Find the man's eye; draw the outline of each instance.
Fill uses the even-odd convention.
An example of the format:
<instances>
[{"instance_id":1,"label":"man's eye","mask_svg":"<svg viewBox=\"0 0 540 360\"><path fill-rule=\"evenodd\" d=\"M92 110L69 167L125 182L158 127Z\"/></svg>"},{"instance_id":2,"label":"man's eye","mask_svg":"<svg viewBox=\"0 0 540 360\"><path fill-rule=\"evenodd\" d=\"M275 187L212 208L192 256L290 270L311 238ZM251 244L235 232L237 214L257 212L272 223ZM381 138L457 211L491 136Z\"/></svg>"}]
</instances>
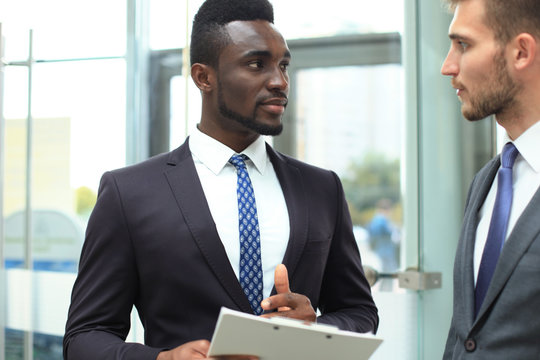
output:
<instances>
[{"instance_id":1,"label":"man's eye","mask_svg":"<svg viewBox=\"0 0 540 360\"><path fill-rule=\"evenodd\" d=\"M248 64L249 67L254 68L262 68L263 64L262 65L262 61L258 60L257 61L253 61Z\"/></svg>"},{"instance_id":2,"label":"man's eye","mask_svg":"<svg viewBox=\"0 0 540 360\"><path fill-rule=\"evenodd\" d=\"M283 63L280 65L282 70L285 71L287 70L290 64L288 63Z\"/></svg>"},{"instance_id":3,"label":"man's eye","mask_svg":"<svg viewBox=\"0 0 540 360\"><path fill-rule=\"evenodd\" d=\"M468 48L469 46L469 44L465 42L461 41L458 41L459 46L464 50Z\"/></svg>"}]
</instances>

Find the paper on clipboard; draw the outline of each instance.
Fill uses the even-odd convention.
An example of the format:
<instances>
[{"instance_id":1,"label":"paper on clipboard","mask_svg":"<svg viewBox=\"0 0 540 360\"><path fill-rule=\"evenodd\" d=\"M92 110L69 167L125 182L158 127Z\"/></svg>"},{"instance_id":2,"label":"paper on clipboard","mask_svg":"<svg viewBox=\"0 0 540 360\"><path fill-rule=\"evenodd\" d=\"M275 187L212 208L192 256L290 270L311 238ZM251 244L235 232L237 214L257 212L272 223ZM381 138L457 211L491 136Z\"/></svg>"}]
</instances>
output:
<instances>
[{"instance_id":1,"label":"paper on clipboard","mask_svg":"<svg viewBox=\"0 0 540 360\"><path fill-rule=\"evenodd\" d=\"M296 360L300 359L321 360L339 359L344 360L368 360L383 340L370 334L363 334L340 330L336 327L319 324L307 324L298 320L276 317L268 319L228 309L222 308L216 325L208 355L212 356L241 354L258 356L261 360Z\"/></svg>"}]
</instances>

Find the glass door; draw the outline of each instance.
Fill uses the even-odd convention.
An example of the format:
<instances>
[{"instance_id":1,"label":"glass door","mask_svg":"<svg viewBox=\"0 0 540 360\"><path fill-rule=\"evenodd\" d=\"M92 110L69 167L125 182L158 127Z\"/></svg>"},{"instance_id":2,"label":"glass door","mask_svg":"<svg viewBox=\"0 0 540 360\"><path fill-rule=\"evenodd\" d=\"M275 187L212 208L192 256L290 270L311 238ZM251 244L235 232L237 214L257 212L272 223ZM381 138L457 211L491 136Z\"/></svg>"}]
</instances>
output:
<instances>
[{"instance_id":1,"label":"glass door","mask_svg":"<svg viewBox=\"0 0 540 360\"><path fill-rule=\"evenodd\" d=\"M358 43L377 43L379 48L386 47L387 52L397 56L380 58L378 64L362 63L365 58L360 51L355 58L349 58L351 65L333 65L322 62L309 67L302 67L303 59L295 56L295 47L302 48L299 40L289 42L296 66L291 71L293 93L289 115L293 118L295 138L292 153L298 158L312 164L335 171L342 181L352 217L355 235L365 269L375 271L378 277L372 288L375 301L379 309L380 323L378 334L385 340L372 358L377 359L394 359L398 353L400 359L418 359L416 331L418 302L416 292L400 288L395 274L407 268L406 250L408 240L416 247L416 239L407 239L403 214L404 210L402 192L404 175L403 159L405 115L404 104L404 73L400 57L400 35L396 33L383 36L364 36L355 40L356 47ZM321 52L321 46L316 46L313 51ZM304 50L299 56L310 56Z\"/></svg>"}]
</instances>

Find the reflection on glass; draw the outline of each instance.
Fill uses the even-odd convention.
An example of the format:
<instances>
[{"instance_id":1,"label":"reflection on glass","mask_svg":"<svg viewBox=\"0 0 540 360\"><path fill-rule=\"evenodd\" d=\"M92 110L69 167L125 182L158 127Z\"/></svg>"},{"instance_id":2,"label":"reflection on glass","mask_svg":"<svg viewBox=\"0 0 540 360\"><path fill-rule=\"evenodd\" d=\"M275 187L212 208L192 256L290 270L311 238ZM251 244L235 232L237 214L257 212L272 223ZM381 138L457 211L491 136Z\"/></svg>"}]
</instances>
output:
<instances>
[{"instance_id":1,"label":"reflection on glass","mask_svg":"<svg viewBox=\"0 0 540 360\"><path fill-rule=\"evenodd\" d=\"M402 87L402 67L398 65L376 65L309 69L300 71L297 76L297 154L307 162L333 170L339 175L343 183L353 221L355 234L364 263L382 272L396 271L399 267L399 251L402 222L400 186L401 125L403 120Z\"/></svg>"}]
</instances>

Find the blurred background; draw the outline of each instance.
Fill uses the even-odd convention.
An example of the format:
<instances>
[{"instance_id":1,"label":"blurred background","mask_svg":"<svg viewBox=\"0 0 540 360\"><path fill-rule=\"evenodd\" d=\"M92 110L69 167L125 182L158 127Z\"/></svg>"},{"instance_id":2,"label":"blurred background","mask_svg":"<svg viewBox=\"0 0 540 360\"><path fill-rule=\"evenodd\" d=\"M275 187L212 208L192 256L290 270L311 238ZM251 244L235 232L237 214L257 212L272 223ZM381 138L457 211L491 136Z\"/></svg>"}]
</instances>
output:
<instances>
[{"instance_id":1,"label":"blurred background","mask_svg":"<svg viewBox=\"0 0 540 360\"><path fill-rule=\"evenodd\" d=\"M290 67L291 91L283 135L266 139L277 149L312 164L334 170L343 182L363 263L379 275L372 288L382 319L378 334L385 340L372 359L434 359L442 356L451 314L451 271L466 190L475 171L496 152L498 134L493 121L470 124L463 120L451 84L438 73L448 47L447 30L451 17L440 3L415 0L336 0L328 2L274 0L275 24L287 40L293 59ZM87 220L94 205L102 172L131 164L181 145L200 119L200 94L189 78L188 47L191 22L202 0L40 0L0 0L0 360L62 359L62 338ZM443 285L432 288L403 286L398 277L404 273L441 275ZM135 314L129 341L143 341L143 330Z\"/></svg>"}]
</instances>

